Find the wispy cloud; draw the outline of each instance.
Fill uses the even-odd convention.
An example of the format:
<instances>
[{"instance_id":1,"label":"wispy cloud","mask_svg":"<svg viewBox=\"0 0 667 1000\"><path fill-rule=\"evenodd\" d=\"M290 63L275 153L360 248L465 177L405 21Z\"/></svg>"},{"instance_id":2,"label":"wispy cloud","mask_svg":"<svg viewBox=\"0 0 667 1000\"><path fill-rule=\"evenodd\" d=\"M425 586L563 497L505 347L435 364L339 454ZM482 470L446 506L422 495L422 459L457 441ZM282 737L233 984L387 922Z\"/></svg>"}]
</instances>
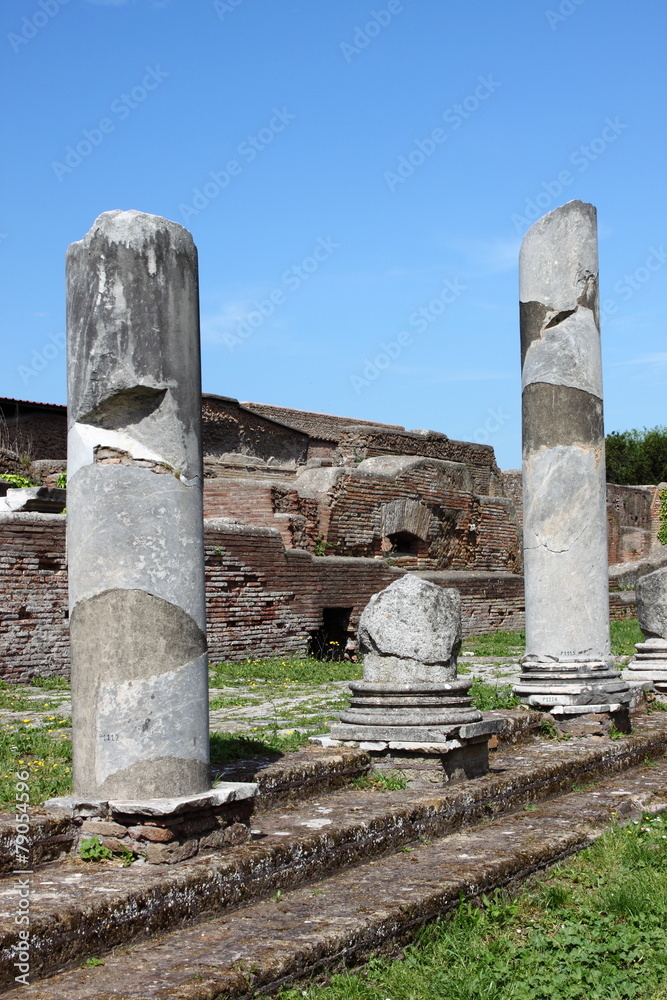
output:
<instances>
[{"instance_id":1,"label":"wispy cloud","mask_svg":"<svg viewBox=\"0 0 667 1000\"><path fill-rule=\"evenodd\" d=\"M517 237L512 239L497 237L475 239L463 237L461 238L445 238L444 245L447 249L457 254L464 263L470 277L482 277L506 272L518 267L518 257L521 243L521 239Z\"/></svg>"},{"instance_id":2,"label":"wispy cloud","mask_svg":"<svg viewBox=\"0 0 667 1000\"><path fill-rule=\"evenodd\" d=\"M620 366L635 365L648 365L657 367L661 367L667 365L667 352L655 352L653 353L643 354L636 358L615 363Z\"/></svg>"},{"instance_id":3,"label":"wispy cloud","mask_svg":"<svg viewBox=\"0 0 667 1000\"><path fill-rule=\"evenodd\" d=\"M430 368L419 366L394 366L393 372L422 378L422 384L433 384L463 382L474 382L506 379L511 377L508 373L495 371L463 370L457 371L435 372Z\"/></svg>"}]
</instances>

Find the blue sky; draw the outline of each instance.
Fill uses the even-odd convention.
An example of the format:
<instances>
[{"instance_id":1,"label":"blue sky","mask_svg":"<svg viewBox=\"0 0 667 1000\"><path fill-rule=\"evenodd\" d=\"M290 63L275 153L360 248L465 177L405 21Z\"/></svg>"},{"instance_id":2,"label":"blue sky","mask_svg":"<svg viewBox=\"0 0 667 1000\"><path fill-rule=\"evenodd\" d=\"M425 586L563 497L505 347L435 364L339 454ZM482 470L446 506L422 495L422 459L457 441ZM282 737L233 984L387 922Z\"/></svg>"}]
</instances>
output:
<instances>
[{"instance_id":1,"label":"blue sky","mask_svg":"<svg viewBox=\"0 0 667 1000\"><path fill-rule=\"evenodd\" d=\"M64 403L64 253L69 243L82 237L102 210L133 208L171 218L189 227L199 248L204 390L238 398L435 429L456 438L489 442L503 468L520 465L520 402L516 259L521 237L535 217L575 197L596 204L599 222L607 430L666 423L667 348L664 335L667 270L665 118L667 5L658 0L514 0L278 0L12 0L2 7L5 156L0 251L3 292L0 395Z\"/></svg>"}]
</instances>

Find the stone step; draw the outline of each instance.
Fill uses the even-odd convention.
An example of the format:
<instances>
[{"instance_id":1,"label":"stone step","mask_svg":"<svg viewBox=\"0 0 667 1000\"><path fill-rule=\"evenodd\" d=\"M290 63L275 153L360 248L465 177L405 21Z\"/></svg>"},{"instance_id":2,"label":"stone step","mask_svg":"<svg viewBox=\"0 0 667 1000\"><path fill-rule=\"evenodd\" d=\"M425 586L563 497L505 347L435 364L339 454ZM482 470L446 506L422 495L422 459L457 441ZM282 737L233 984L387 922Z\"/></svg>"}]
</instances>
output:
<instances>
[{"instance_id":1,"label":"stone step","mask_svg":"<svg viewBox=\"0 0 667 1000\"><path fill-rule=\"evenodd\" d=\"M324 794L349 785L369 770L371 763L369 755L362 750L349 747L323 748L311 745L284 756L274 755L212 766L212 780L251 782L260 784L255 804L255 812ZM32 809L31 814L31 865L34 870L75 849L80 833L78 822L66 816L56 818ZM514 745L532 738L539 730L542 714L523 709L484 713L488 717L502 719L503 729L493 740L493 747ZM0 815L0 875L12 872L16 867L15 850L16 822L14 817Z\"/></svg>"},{"instance_id":2,"label":"stone step","mask_svg":"<svg viewBox=\"0 0 667 1000\"><path fill-rule=\"evenodd\" d=\"M544 740L494 753L492 771L485 777L426 790L411 789L391 792L344 788L311 800L283 805L257 814L253 842L219 852L209 852L174 866L136 865L123 869L115 863L87 863L71 855L30 875L31 975L35 979L49 975L84 958L226 911L230 912L278 892L284 892L329 876L342 868L361 865L422 837L433 839L572 789L574 785L602 779L665 753L667 745L667 717L658 713L635 720L635 733L621 739ZM18 903L16 882L11 874L0 882L0 989L12 987L15 955L20 940L14 919Z\"/></svg>"},{"instance_id":3,"label":"stone step","mask_svg":"<svg viewBox=\"0 0 667 1000\"><path fill-rule=\"evenodd\" d=\"M25 985L6 993L7 1000L149 1000L212 1000L217 997L239 1000L272 992L281 986L343 964L352 965L368 957L369 953L410 941L420 926L454 908L462 897L470 899L503 886L513 885L590 844L613 822L667 809L667 760L636 767L585 790L554 797L527 811L521 810L440 838L415 837L416 827L407 830L403 850L368 859L365 864L339 870L291 891L285 890L235 912L227 910L193 926L181 928L144 943L108 954L92 936L83 942L82 958L105 954L104 965L74 969L41 982Z\"/></svg>"}]
</instances>

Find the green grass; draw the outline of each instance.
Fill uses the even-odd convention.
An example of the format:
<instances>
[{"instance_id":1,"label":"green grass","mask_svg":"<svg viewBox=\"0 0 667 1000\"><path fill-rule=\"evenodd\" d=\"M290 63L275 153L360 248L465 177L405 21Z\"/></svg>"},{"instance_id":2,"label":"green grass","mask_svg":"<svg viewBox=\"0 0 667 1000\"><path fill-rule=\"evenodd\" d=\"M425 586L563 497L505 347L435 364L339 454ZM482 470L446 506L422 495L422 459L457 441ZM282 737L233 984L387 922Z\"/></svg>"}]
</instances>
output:
<instances>
[{"instance_id":1,"label":"green grass","mask_svg":"<svg viewBox=\"0 0 667 1000\"><path fill-rule=\"evenodd\" d=\"M608 1000L667 1000L667 824L663 816L609 831L596 844L569 861L536 878L513 900L499 894L483 898L480 906L462 902L453 915L426 928L415 944L406 948L400 960L373 957L361 972L333 976L326 986L304 983L280 993L281 1000L430 1000Z\"/></svg>"},{"instance_id":2,"label":"green grass","mask_svg":"<svg viewBox=\"0 0 667 1000\"><path fill-rule=\"evenodd\" d=\"M309 733L293 732L280 735L276 730L269 727L256 727L252 735L243 735L227 733L212 733L210 737L211 764L223 764L235 761L263 757L271 757L277 759L281 754L293 752L306 744L310 735L316 734L318 729L314 729Z\"/></svg>"},{"instance_id":3,"label":"green grass","mask_svg":"<svg viewBox=\"0 0 667 1000\"><path fill-rule=\"evenodd\" d=\"M59 705L59 701L49 701L28 696L24 689L11 691L4 687L0 689L0 710L5 710L18 713L31 712L47 712L57 709Z\"/></svg>"},{"instance_id":4,"label":"green grass","mask_svg":"<svg viewBox=\"0 0 667 1000\"><path fill-rule=\"evenodd\" d=\"M613 655L634 655L635 651L634 645L645 640L642 632L636 619L629 619L631 620L612 621L610 625L611 641L611 651Z\"/></svg>"},{"instance_id":5,"label":"green grass","mask_svg":"<svg viewBox=\"0 0 667 1000\"><path fill-rule=\"evenodd\" d=\"M323 661L310 658L301 659L289 656L264 659L249 659L238 662L225 661L211 665L210 676L211 686L218 687L228 686L232 684L258 682L289 685L295 684L319 685L327 682L360 679L363 673L361 664L344 661Z\"/></svg>"},{"instance_id":6,"label":"green grass","mask_svg":"<svg viewBox=\"0 0 667 1000\"><path fill-rule=\"evenodd\" d=\"M389 790L403 790L408 788L408 782L403 773L397 770L389 771L373 770L366 775L362 775L354 780L353 786L358 789L370 789L386 791Z\"/></svg>"},{"instance_id":7,"label":"green grass","mask_svg":"<svg viewBox=\"0 0 667 1000\"><path fill-rule=\"evenodd\" d=\"M514 695L510 684L493 684L474 678L469 694L472 699L473 705L481 711L485 711L516 708L521 702Z\"/></svg>"},{"instance_id":8,"label":"green grass","mask_svg":"<svg viewBox=\"0 0 667 1000\"><path fill-rule=\"evenodd\" d=\"M30 804L37 805L45 799L67 793L71 787L71 740L68 734L61 731L63 727L71 725L70 720L60 718L49 720L44 728L36 728L23 724L8 727L0 731L0 808L5 809L14 805L16 797L17 772L28 772Z\"/></svg>"},{"instance_id":9,"label":"green grass","mask_svg":"<svg viewBox=\"0 0 667 1000\"><path fill-rule=\"evenodd\" d=\"M506 657L523 654L525 647L525 635L524 631L516 632L508 632L500 630L484 635L471 636L465 639L462 646L463 650L474 652L476 655Z\"/></svg>"},{"instance_id":10,"label":"green grass","mask_svg":"<svg viewBox=\"0 0 667 1000\"><path fill-rule=\"evenodd\" d=\"M55 676L50 677L35 677L30 680L31 686L47 690L65 690L69 691L70 687L70 683L66 678Z\"/></svg>"},{"instance_id":11,"label":"green grass","mask_svg":"<svg viewBox=\"0 0 667 1000\"><path fill-rule=\"evenodd\" d=\"M500 630L486 635L472 636L465 639L462 646L463 650L470 651L480 656L487 656L510 657L522 655L525 649L525 632L507 632ZM635 643L643 641L643 634L636 619L614 621L610 622L611 650L613 655L631 655L635 652L634 647Z\"/></svg>"}]
</instances>

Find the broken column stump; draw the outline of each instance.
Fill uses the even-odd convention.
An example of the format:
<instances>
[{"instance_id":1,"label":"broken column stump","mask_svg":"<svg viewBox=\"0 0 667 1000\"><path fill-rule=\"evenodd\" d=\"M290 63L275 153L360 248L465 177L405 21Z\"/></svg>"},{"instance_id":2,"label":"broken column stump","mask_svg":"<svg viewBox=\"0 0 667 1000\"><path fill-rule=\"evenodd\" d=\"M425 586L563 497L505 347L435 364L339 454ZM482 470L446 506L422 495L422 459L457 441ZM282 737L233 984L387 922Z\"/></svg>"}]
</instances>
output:
<instances>
[{"instance_id":1,"label":"broken column stump","mask_svg":"<svg viewBox=\"0 0 667 1000\"><path fill-rule=\"evenodd\" d=\"M637 581L636 590L637 611L639 623L645 637L643 642L636 644L636 654L629 662L624 672L624 676L627 681L651 682L657 691L667 694L667 566L642 577Z\"/></svg>"},{"instance_id":2,"label":"broken column stump","mask_svg":"<svg viewBox=\"0 0 667 1000\"><path fill-rule=\"evenodd\" d=\"M212 808L227 802L229 790L211 790L209 770L207 645L206 638L202 493L201 392L197 252L189 232L174 222L135 211L102 213L84 239L70 246L67 259L68 381L68 549L73 720L73 796L69 806L86 805L88 816L107 817L111 799L132 802L132 826L138 826L138 817L160 813L160 802L179 800L179 811ZM247 798L255 787L247 784L237 791ZM54 808L69 807L55 799Z\"/></svg>"},{"instance_id":3,"label":"broken column stump","mask_svg":"<svg viewBox=\"0 0 667 1000\"><path fill-rule=\"evenodd\" d=\"M478 776L488 771L488 739L503 726L499 720L485 720L468 695L471 680L457 678L456 661L461 642L461 613L459 591L443 588L408 574L371 598L359 621L359 645L364 657L364 680L351 682L352 698L349 708L331 729L330 738L359 746L371 755L375 769L400 771L412 784L425 785Z\"/></svg>"},{"instance_id":4,"label":"broken column stump","mask_svg":"<svg viewBox=\"0 0 667 1000\"><path fill-rule=\"evenodd\" d=\"M599 317L598 262L596 209L591 205L574 200L539 219L525 235L520 254L520 305L523 404L523 482L526 650L516 694L530 707L550 711L556 721L567 725L583 714L602 731L612 720L619 730L628 731L630 691L613 662L610 654L606 494L602 374Z\"/></svg>"}]
</instances>

